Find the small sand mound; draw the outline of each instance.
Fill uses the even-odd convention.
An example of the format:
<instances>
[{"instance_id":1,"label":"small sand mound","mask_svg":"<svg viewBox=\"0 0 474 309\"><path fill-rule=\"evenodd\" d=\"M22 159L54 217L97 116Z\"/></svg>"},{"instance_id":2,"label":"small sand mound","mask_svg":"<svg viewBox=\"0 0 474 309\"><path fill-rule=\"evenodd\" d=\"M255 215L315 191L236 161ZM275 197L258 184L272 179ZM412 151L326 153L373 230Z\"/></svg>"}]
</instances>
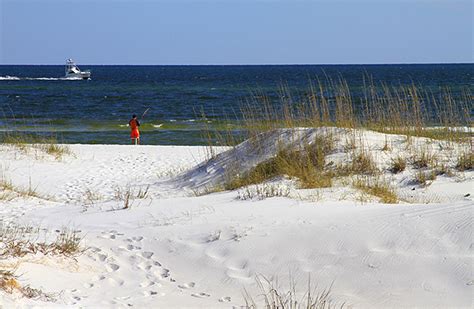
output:
<instances>
[{"instance_id":1,"label":"small sand mound","mask_svg":"<svg viewBox=\"0 0 474 309\"><path fill-rule=\"evenodd\" d=\"M316 136L323 134L340 134L347 133L347 129L321 127L323 128L302 128L280 129L262 133L254 138L245 141L233 148L225 152L219 154L213 158L202 163L190 170L180 175L174 179L175 184L180 187L185 187L195 189L210 188L223 183L229 175L245 174L257 165L277 155L277 153L283 149L296 149L306 144L310 144L314 141Z\"/></svg>"}]
</instances>

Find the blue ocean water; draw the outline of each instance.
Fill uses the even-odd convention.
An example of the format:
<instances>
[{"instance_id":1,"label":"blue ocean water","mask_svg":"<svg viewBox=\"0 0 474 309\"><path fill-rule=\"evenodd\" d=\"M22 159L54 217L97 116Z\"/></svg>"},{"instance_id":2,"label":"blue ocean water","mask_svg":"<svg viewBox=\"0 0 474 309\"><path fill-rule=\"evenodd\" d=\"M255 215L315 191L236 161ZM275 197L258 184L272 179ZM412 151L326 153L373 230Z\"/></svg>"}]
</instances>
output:
<instances>
[{"instance_id":1,"label":"blue ocean water","mask_svg":"<svg viewBox=\"0 0 474 309\"><path fill-rule=\"evenodd\" d=\"M0 65L0 127L2 131L18 131L42 134L53 134L63 143L91 143L126 144L130 142L126 124L133 113L140 115L149 109L142 121L142 142L146 144L159 144L192 145L205 143L203 131L208 126L223 127L235 117L239 118L239 107L254 91L261 91L276 99L279 85L286 84L295 92L307 89L309 79L342 78L347 81L355 96L354 101L360 99L365 76L371 76L374 81L395 85L417 83L436 94L443 87L450 87L454 97L464 86L473 89L472 76L474 64L425 64L421 65L329 65L245 66L108 66L80 65L82 70L88 69L92 71L92 80L63 80L64 66L52 66ZM203 112L206 117L205 121L201 116Z\"/></svg>"}]
</instances>

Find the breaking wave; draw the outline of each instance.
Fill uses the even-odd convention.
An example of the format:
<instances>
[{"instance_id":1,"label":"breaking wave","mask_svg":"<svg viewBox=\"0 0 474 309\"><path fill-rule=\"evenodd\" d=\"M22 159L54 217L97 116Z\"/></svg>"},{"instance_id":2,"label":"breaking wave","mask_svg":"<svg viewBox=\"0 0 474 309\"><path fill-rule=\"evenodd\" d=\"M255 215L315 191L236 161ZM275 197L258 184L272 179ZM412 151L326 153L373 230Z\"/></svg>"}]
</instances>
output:
<instances>
[{"instance_id":1,"label":"breaking wave","mask_svg":"<svg viewBox=\"0 0 474 309\"><path fill-rule=\"evenodd\" d=\"M80 78L69 78L63 77L59 78L49 77L34 77L36 78L30 77L23 77L11 76L8 75L4 76L0 76L0 81L5 80L5 81L24 80L43 80L48 81L61 80L83 80Z\"/></svg>"}]
</instances>

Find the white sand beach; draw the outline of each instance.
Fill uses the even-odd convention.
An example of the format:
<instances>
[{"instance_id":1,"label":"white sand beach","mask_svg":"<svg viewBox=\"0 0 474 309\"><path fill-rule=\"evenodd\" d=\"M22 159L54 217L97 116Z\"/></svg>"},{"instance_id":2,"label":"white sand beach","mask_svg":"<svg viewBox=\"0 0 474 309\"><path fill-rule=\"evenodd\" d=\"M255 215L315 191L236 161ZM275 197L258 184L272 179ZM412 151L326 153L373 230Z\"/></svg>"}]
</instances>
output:
<instances>
[{"instance_id":1,"label":"white sand beach","mask_svg":"<svg viewBox=\"0 0 474 309\"><path fill-rule=\"evenodd\" d=\"M38 197L13 195L0 201L0 223L3 227L11 225L39 227L38 239L52 239L62 228L75 229L82 238L83 253L73 257L38 253L0 259L0 269L15 269L19 286L29 286L51 295L55 299L28 298L13 290L11 294L0 290L0 307L5 308L126 308L239 308L245 305L244 290L259 301L256 275L275 280L286 290L291 276L301 296L306 292L309 279L319 292L330 287L332 300L349 308L472 308L474 287L473 198L474 171L455 171L457 145L425 139L366 132L361 135L361 141L374 158L385 179L395 186L400 201L396 204L384 204L341 181L329 188L315 189L299 189L296 179L276 178L263 185L231 191L207 192L225 177L225 168L232 164L244 172L275 153L281 134L268 135L264 153L252 152L248 143L234 149L216 148L219 156L209 161L207 148L198 146L69 145L70 152L59 159L33 148L26 151L7 145L0 145L0 169L2 177L16 187L34 189ZM390 160L397 155L409 157L419 149L416 145L423 145L454 171L454 175L440 175L424 186L412 182L415 169L412 165L398 175L388 171ZM327 159L331 162L345 161L343 132L337 148ZM257 190L281 196L264 198ZM123 195L132 191L126 210ZM319 132L302 131L306 136ZM388 140L390 150L382 150Z\"/></svg>"}]
</instances>

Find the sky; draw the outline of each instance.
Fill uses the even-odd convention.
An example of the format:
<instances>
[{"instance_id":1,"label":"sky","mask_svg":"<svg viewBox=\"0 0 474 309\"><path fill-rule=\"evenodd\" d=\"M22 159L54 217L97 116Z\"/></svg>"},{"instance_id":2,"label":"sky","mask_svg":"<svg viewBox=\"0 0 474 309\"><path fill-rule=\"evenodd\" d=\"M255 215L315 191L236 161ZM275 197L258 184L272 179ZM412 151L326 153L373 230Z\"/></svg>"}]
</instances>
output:
<instances>
[{"instance_id":1,"label":"sky","mask_svg":"<svg viewBox=\"0 0 474 309\"><path fill-rule=\"evenodd\" d=\"M66 58L73 58L80 64L154 64L158 65L239 64L362 64L385 63L473 63L473 3L468 0L234 0L0 0L0 64L64 64Z\"/></svg>"}]
</instances>

